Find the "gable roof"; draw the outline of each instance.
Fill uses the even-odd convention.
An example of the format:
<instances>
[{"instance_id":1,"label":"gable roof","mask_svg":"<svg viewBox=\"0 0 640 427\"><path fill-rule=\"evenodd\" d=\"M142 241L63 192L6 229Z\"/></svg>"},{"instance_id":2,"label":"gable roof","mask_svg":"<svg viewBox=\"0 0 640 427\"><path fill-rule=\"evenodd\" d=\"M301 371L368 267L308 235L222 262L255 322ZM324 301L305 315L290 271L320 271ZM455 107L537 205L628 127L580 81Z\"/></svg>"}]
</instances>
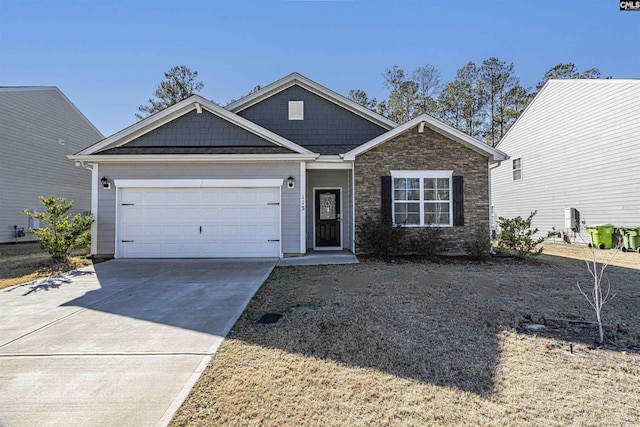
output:
<instances>
[{"instance_id":1,"label":"gable roof","mask_svg":"<svg viewBox=\"0 0 640 427\"><path fill-rule=\"evenodd\" d=\"M496 147L513 138L513 134L522 132L523 123L544 123L546 131L551 131L555 126L566 127L566 122L579 114L583 121L591 120L601 120L605 115L614 125L619 119L619 115L611 114L611 108L636 108L636 117L640 117L640 96L640 79L550 79L543 86L516 121L498 143Z\"/></svg>"},{"instance_id":2,"label":"gable roof","mask_svg":"<svg viewBox=\"0 0 640 427\"><path fill-rule=\"evenodd\" d=\"M194 110L199 111L203 109L278 146L286 148L298 154L313 154L311 151L294 143L231 112L198 95L193 95L188 98L144 119L137 123L79 152L71 158L77 159L81 157L100 154L104 150L120 147L135 139L152 131Z\"/></svg>"},{"instance_id":3,"label":"gable roof","mask_svg":"<svg viewBox=\"0 0 640 427\"><path fill-rule=\"evenodd\" d=\"M17 92L51 91L54 92L70 105L70 107L101 137L104 138L104 136L74 104L62 92L58 87L54 86L0 86L0 93Z\"/></svg>"},{"instance_id":4,"label":"gable roof","mask_svg":"<svg viewBox=\"0 0 640 427\"><path fill-rule=\"evenodd\" d=\"M408 122L344 154L343 158L346 160L355 160L355 157L368 151L390 140L416 126L426 126L432 130L457 142L487 157L492 161L500 161L505 160L509 157L504 153L452 127L426 114L423 114Z\"/></svg>"},{"instance_id":5,"label":"gable roof","mask_svg":"<svg viewBox=\"0 0 640 427\"><path fill-rule=\"evenodd\" d=\"M391 129L396 128L398 124L381 115L376 113L325 87L307 78L296 72L294 72L244 97L225 106L225 109L237 113L270 97L292 86L297 85L350 111L386 129Z\"/></svg>"}]
</instances>

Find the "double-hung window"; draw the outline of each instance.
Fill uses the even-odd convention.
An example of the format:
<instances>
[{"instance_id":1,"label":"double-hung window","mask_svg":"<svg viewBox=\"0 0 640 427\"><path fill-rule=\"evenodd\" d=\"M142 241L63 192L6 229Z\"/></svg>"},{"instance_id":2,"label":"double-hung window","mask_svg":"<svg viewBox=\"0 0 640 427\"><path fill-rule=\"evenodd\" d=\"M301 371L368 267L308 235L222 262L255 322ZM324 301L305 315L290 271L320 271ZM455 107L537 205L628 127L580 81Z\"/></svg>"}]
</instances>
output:
<instances>
[{"instance_id":1,"label":"double-hung window","mask_svg":"<svg viewBox=\"0 0 640 427\"><path fill-rule=\"evenodd\" d=\"M393 205L393 215L394 223L407 226L452 226L452 171L392 171Z\"/></svg>"},{"instance_id":2,"label":"double-hung window","mask_svg":"<svg viewBox=\"0 0 640 427\"><path fill-rule=\"evenodd\" d=\"M516 180L521 180L522 178L522 165L521 158L516 158L518 159L513 159L512 164L513 178L514 182Z\"/></svg>"}]
</instances>

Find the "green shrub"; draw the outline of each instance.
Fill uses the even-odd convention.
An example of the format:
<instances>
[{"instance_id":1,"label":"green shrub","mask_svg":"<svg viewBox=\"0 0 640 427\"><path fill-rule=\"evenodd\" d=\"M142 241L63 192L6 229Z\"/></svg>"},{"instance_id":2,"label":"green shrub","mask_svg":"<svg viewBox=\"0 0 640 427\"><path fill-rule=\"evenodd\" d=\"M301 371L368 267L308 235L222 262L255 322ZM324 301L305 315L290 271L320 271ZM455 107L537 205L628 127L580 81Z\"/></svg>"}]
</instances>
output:
<instances>
[{"instance_id":1,"label":"green shrub","mask_svg":"<svg viewBox=\"0 0 640 427\"><path fill-rule=\"evenodd\" d=\"M492 246L491 238L488 230L478 228L473 235L471 239L467 241L464 245L465 252L468 254L471 259L479 261L484 261L490 258Z\"/></svg>"},{"instance_id":2,"label":"green shrub","mask_svg":"<svg viewBox=\"0 0 640 427\"><path fill-rule=\"evenodd\" d=\"M431 260L436 259L438 255L446 249L446 241L443 236L443 232L442 228L436 227L426 227L419 230L410 240L412 250L417 254Z\"/></svg>"},{"instance_id":3,"label":"green shrub","mask_svg":"<svg viewBox=\"0 0 640 427\"><path fill-rule=\"evenodd\" d=\"M519 216L515 218L511 219L500 217L498 223L501 231L498 246L499 251L509 250L516 252L517 256L524 257L531 255L535 256L542 253L543 248L535 248L546 239L542 237L533 240L532 236L540 230L536 229L531 229L532 218L536 215L537 211L533 211L526 220Z\"/></svg>"},{"instance_id":4,"label":"green shrub","mask_svg":"<svg viewBox=\"0 0 640 427\"><path fill-rule=\"evenodd\" d=\"M38 238L39 242L40 248L48 252L55 261L60 262L66 262L70 253L73 249L85 246L90 243L90 227L93 221L92 215L84 216L80 214L73 215L67 213L74 203L73 200L67 203L66 198L62 198L51 196L47 197L39 196L41 202L47 211L36 214L24 209L25 214L42 222L48 223L48 226L37 229L30 228L30 231Z\"/></svg>"},{"instance_id":5,"label":"green shrub","mask_svg":"<svg viewBox=\"0 0 640 427\"><path fill-rule=\"evenodd\" d=\"M407 229L398 225L394 225L390 219L384 217L373 219L365 214L361 223L357 225L358 235L358 244L364 253L374 256L374 257L388 261L392 255L397 254L403 246L407 233Z\"/></svg>"}]
</instances>

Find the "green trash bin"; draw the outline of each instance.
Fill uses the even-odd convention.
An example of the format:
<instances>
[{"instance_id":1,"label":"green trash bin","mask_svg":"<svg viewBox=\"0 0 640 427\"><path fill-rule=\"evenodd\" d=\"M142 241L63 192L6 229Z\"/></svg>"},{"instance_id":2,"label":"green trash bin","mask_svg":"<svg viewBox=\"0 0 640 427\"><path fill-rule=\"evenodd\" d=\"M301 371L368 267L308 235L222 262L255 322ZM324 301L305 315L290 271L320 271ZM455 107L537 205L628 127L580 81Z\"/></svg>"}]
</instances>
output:
<instances>
[{"instance_id":1,"label":"green trash bin","mask_svg":"<svg viewBox=\"0 0 640 427\"><path fill-rule=\"evenodd\" d=\"M640 252L640 226L625 226L618 229L623 239L624 245L622 249L624 251L635 251Z\"/></svg>"},{"instance_id":2,"label":"green trash bin","mask_svg":"<svg viewBox=\"0 0 640 427\"><path fill-rule=\"evenodd\" d=\"M590 236L590 242L589 247L595 247L601 249L609 249L613 247L613 242L614 226L611 224L602 224L598 225L592 225L586 227L588 232Z\"/></svg>"}]
</instances>

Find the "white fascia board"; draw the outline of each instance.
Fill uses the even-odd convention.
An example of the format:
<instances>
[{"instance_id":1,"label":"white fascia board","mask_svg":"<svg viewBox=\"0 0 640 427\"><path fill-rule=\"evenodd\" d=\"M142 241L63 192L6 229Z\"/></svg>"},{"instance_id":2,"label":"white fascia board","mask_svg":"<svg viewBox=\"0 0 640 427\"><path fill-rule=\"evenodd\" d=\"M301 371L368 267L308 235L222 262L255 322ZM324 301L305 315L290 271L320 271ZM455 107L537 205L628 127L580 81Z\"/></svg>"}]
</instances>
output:
<instances>
[{"instance_id":1,"label":"white fascia board","mask_svg":"<svg viewBox=\"0 0 640 427\"><path fill-rule=\"evenodd\" d=\"M424 114L416 118L348 152L344 154L344 159L354 161L355 157L374 148L383 143L419 125L424 122L430 129L464 145L473 150L490 158L491 161L498 161L507 159L506 154L477 140L466 134L430 116Z\"/></svg>"},{"instance_id":2,"label":"white fascia board","mask_svg":"<svg viewBox=\"0 0 640 427\"><path fill-rule=\"evenodd\" d=\"M114 185L118 188L265 188L280 187L283 185L284 179L114 179Z\"/></svg>"},{"instance_id":3,"label":"white fascia board","mask_svg":"<svg viewBox=\"0 0 640 427\"><path fill-rule=\"evenodd\" d=\"M392 129L398 126L398 124L377 113L374 112L327 88L307 78L296 72L293 73L278 80L245 97L226 105L225 109L237 113L270 97L296 84L329 101L355 113L366 119L383 127L388 129Z\"/></svg>"},{"instance_id":4,"label":"white fascia board","mask_svg":"<svg viewBox=\"0 0 640 427\"><path fill-rule=\"evenodd\" d=\"M125 129L79 152L78 155L89 155L112 146L116 147L121 146L191 111L203 108L215 115L224 119L279 146L285 147L297 153L310 155L311 151L303 147L229 111L198 95L192 96Z\"/></svg>"},{"instance_id":5,"label":"white fascia board","mask_svg":"<svg viewBox=\"0 0 640 427\"><path fill-rule=\"evenodd\" d=\"M332 170L351 170L353 167L353 162L349 161L337 162L324 162L321 160L317 160L314 162L308 162L306 166L307 169L314 169L319 170L317 169Z\"/></svg>"},{"instance_id":6,"label":"white fascia board","mask_svg":"<svg viewBox=\"0 0 640 427\"><path fill-rule=\"evenodd\" d=\"M188 105L189 98L142 120L100 141L77 153L77 155L88 155L104 149L112 145L115 146L122 142L125 143L164 124L169 121L186 113L191 110L180 111Z\"/></svg>"},{"instance_id":7,"label":"white fascia board","mask_svg":"<svg viewBox=\"0 0 640 427\"><path fill-rule=\"evenodd\" d=\"M133 154L125 155L72 155L66 156L71 160L79 162L121 163L142 162L193 162L233 162L238 163L253 162L311 161L316 159L319 155L313 154L163 154L159 154L137 155Z\"/></svg>"},{"instance_id":8,"label":"white fascia board","mask_svg":"<svg viewBox=\"0 0 640 427\"><path fill-rule=\"evenodd\" d=\"M461 143L471 149L481 154L488 156L491 161L499 161L504 160L508 157L506 154L454 128L430 116L424 114L421 116L428 127L437 132L452 139Z\"/></svg>"},{"instance_id":9,"label":"white fascia board","mask_svg":"<svg viewBox=\"0 0 640 427\"><path fill-rule=\"evenodd\" d=\"M418 125L421 121L416 118L385 133L363 144L344 154L344 160L354 161L356 156L366 152L387 141L401 134L414 126Z\"/></svg>"},{"instance_id":10,"label":"white fascia board","mask_svg":"<svg viewBox=\"0 0 640 427\"><path fill-rule=\"evenodd\" d=\"M312 154L313 152L285 138L262 127L242 117L219 106L203 98L202 99L202 107L219 116L255 134L276 144L287 148L297 153L304 154Z\"/></svg>"}]
</instances>

